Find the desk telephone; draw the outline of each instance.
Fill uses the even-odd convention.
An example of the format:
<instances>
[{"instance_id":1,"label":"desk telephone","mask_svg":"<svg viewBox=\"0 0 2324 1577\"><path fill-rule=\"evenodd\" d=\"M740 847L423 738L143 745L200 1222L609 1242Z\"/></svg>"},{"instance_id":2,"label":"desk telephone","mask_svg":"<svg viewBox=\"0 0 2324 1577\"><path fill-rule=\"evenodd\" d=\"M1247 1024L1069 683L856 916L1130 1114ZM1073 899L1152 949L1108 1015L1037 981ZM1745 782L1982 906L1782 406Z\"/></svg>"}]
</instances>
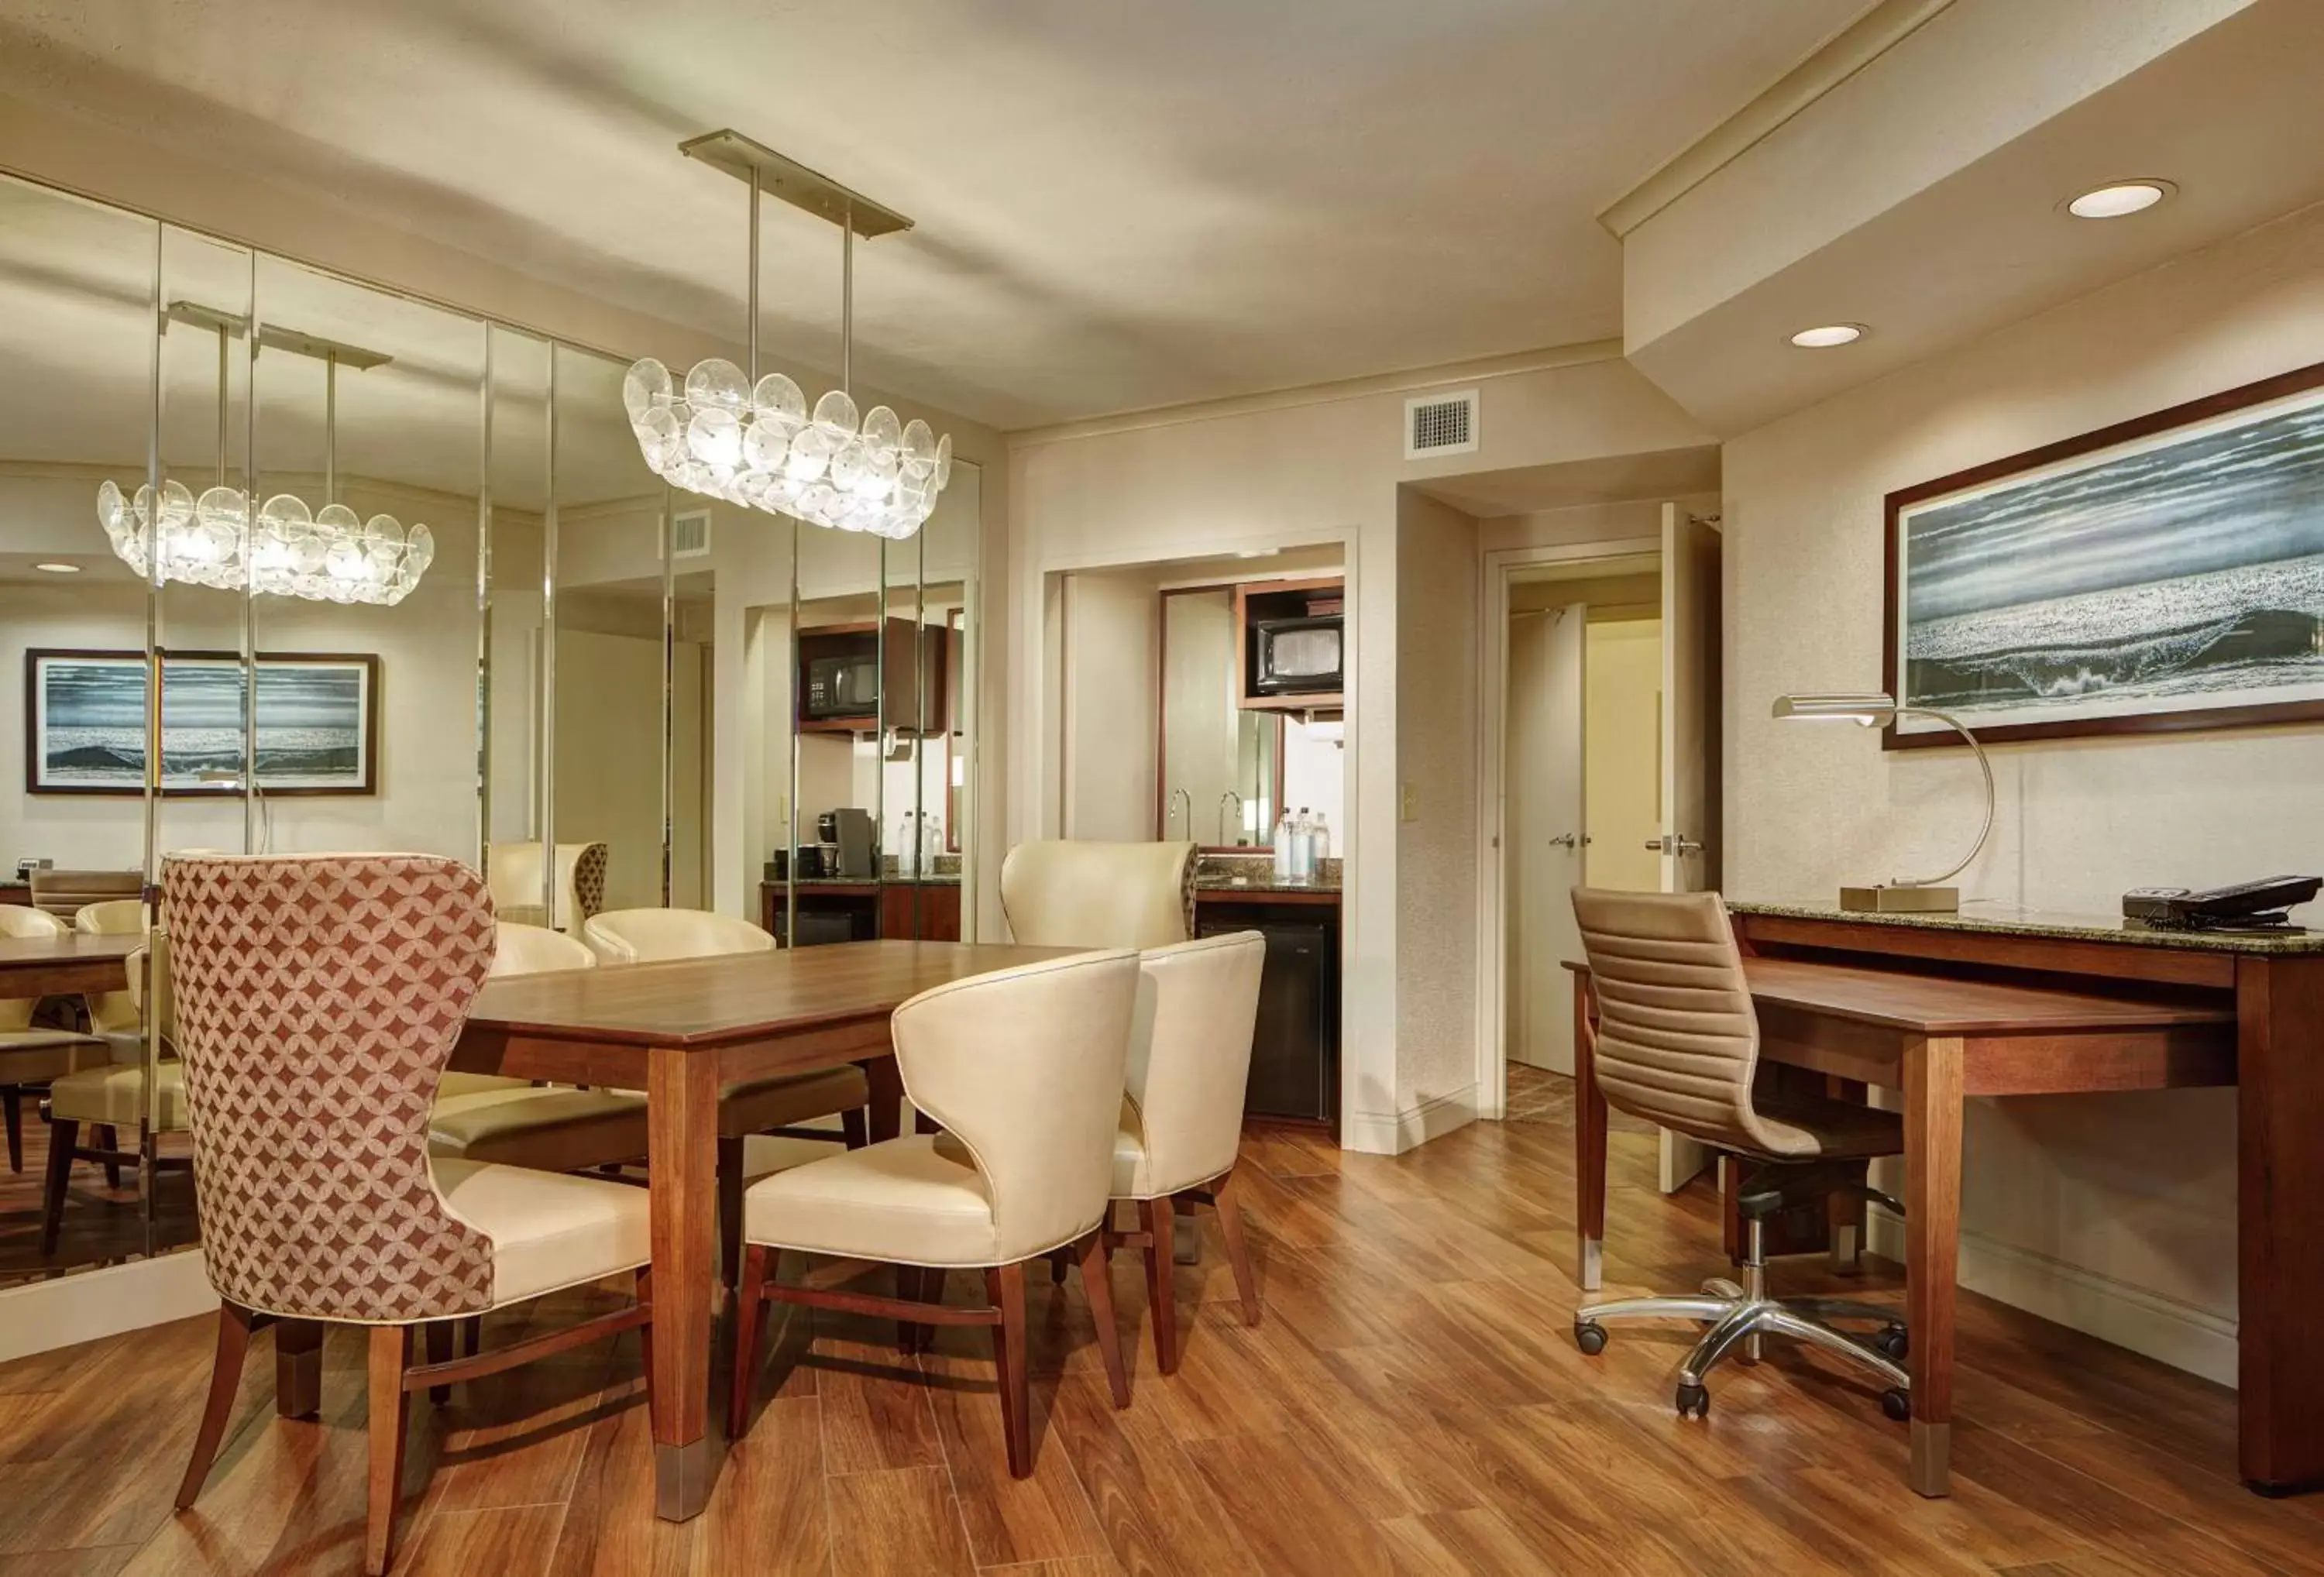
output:
<instances>
[{"instance_id":1,"label":"desk telephone","mask_svg":"<svg viewBox=\"0 0 2324 1577\"><path fill-rule=\"evenodd\" d=\"M2123 915L2151 928L2183 930L2231 930L2292 929L2288 910L2315 899L2324 888L2324 877L2277 876L2257 881L2203 890L2177 888L2141 888L2130 890L2123 897Z\"/></svg>"}]
</instances>

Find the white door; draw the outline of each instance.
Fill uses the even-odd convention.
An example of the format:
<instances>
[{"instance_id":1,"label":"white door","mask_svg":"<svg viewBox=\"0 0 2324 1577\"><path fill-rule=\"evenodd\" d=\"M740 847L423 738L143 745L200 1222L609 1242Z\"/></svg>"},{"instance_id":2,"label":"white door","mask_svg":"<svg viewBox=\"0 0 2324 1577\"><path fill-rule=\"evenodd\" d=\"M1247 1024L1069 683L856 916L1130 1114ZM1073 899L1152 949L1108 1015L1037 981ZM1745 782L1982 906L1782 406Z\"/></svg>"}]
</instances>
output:
<instances>
[{"instance_id":1,"label":"white door","mask_svg":"<svg viewBox=\"0 0 2324 1577\"><path fill-rule=\"evenodd\" d=\"M1582 955L1569 893L1582 881L1584 837L1583 710L1586 684L1586 604L1553 609L1520 611L1511 620L1505 794L1508 808L1507 971L1513 1000L1508 1019L1508 1056L1541 1068L1571 1075L1573 1067L1572 975L1563 964Z\"/></svg>"},{"instance_id":2,"label":"white door","mask_svg":"<svg viewBox=\"0 0 2324 1577\"><path fill-rule=\"evenodd\" d=\"M1667 503L1662 512L1663 669L1663 724L1660 839L1662 891L1696 891L1717 886L1718 877L1720 706L1720 536L1714 527ZM1665 1194L1683 1186L1708 1164L1709 1154L1700 1144L1666 1131L1662 1135L1660 1181Z\"/></svg>"}]
</instances>

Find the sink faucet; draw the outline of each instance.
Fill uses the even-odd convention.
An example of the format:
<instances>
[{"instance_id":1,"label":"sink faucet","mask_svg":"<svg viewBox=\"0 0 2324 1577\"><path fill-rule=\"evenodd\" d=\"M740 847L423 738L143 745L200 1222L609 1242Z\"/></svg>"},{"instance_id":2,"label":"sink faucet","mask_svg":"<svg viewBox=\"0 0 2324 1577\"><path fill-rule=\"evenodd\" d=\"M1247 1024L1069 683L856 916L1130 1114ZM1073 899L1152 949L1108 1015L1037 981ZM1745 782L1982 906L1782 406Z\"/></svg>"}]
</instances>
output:
<instances>
[{"instance_id":1,"label":"sink faucet","mask_svg":"<svg viewBox=\"0 0 2324 1577\"><path fill-rule=\"evenodd\" d=\"M1168 798L1165 825L1163 831L1166 837L1174 824L1181 825L1188 837L1192 837L1191 827L1192 800L1190 790L1182 787L1172 790ZM1185 821L1179 822L1179 802L1182 798L1185 801Z\"/></svg>"},{"instance_id":2,"label":"sink faucet","mask_svg":"<svg viewBox=\"0 0 2324 1577\"><path fill-rule=\"evenodd\" d=\"M1220 846L1231 846L1239 843L1243 819L1243 801L1238 791L1231 788L1222 793L1220 803ZM1234 810L1231 823L1227 820L1226 808L1228 801L1233 802Z\"/></svg>"}]
</instances>

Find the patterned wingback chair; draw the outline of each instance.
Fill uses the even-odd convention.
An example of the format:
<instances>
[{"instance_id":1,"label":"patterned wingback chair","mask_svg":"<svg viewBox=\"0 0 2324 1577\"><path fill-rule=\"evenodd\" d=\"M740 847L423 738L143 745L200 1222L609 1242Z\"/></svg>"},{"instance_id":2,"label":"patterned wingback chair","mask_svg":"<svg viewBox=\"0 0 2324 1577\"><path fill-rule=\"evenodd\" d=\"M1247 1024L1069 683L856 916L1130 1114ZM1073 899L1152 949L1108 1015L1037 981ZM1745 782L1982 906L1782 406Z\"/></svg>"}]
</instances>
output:
<instances>
[{"instance_id":1,"label":"patterned wingback chair","mask_svg":"<svg viewBox=\"0 0 2324 1577\"><path fill-rule=\"evenodd\" d=\"M494 953L494 921L481 877L454 861L416 854L306 857L208 857L170 861L161 883L171 945L176 1016L208 1274L220 1296L246 1308L287 1317L396 1323L480 1313L493 1302L492 1240L449 1209L429 1173L429 1120L438 1084Z\"/></svg>"},{"instance_id":2,"label":"patterned wingback chair","mask_svg":"<svg viewBox=\"0 0 2324 1577\"><path fill-rule=\"evenodd\" d=\"M604 842L561 843L555 847L555 915L542 909L542 845L537 842L507 842L493 844L489 851L488 875L492 894L502 918L544 926L577 936L587 919L604 909L610 848Z\"/></svg>"}]
</instances>

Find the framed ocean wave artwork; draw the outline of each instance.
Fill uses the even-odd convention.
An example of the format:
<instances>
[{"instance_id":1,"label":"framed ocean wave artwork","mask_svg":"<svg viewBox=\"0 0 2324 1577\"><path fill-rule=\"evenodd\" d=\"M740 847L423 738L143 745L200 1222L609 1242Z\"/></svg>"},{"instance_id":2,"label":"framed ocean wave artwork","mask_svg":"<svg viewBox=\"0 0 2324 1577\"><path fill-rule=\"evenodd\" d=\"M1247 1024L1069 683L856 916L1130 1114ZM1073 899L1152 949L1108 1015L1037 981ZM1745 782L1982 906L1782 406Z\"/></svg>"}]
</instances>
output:
<instances>
[{"instance_id":1,"label":"framed ocean wave artwork","mask_svg":"<svg viewBox=\"0 0 2324 1577\"><path fill-rule=\"evenodd\" d=\"M2298 370L1889 494L1886 499L1886 686L1905 705L1949 714L1992 742L2324 721L2324 364ZM1888 749L1959 742L1943 724L1912 716L1886 731Z\"/></svg>"},{"instance_id":2,"label":"framed ocean wave artwork","mask_svg":"<svg viewBox=\"0 0 2324 1577\"><path fill-rule=\"evenodd\" d=\"M146 660L143 652L33 650L26 652L26 788L40 794L136 795L143 793L146 770ZM368 795L377 792L379 676L374 654L261 654L256 659L254 760L262 795ZM246 690L243 660L232 652L170 653L163 658L161 784L168 795L239 795L245 760Z\"/></svg>"}]
</instances>

